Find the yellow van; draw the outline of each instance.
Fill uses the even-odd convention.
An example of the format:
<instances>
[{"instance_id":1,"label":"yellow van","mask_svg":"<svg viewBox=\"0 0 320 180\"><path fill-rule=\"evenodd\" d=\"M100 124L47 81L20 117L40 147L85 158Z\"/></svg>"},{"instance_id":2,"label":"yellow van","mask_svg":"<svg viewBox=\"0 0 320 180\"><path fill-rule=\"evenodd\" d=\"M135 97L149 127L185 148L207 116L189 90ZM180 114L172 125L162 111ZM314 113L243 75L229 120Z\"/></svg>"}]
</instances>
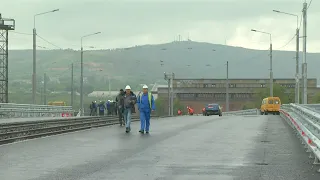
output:
<instances>
[{"instance_id":1,"label":"yellow van","mask_svg":"<svg viewBox=\"0 0 320 180\"><path fill-rule=\"evenodd\" d=\"M57 106L66 106L66 103L63 101L55 101L53 102L48 102L48 105Z\"/></svg>"},{"instance_id":2,"label":"yellow van","mask_svg":"<svg viewBox=\"0 0 320 180\"><path fill-rule=\"evenodd\" d=\"M261 107L260 109L261 115L269 115L267 114L271 113L275 115L279 115L280 114L279 109L280 111L281 101L279 97L267 97L262 100Z\"/></svg>"}]
</instances>

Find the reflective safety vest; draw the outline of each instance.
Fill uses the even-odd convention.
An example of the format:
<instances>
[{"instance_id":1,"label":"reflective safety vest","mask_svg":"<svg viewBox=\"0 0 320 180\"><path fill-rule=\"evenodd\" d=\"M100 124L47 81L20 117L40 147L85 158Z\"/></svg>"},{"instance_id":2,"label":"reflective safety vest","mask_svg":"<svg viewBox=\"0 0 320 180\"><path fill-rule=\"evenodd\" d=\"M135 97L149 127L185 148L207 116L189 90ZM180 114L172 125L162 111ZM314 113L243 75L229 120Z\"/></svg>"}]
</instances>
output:
<instances>
[{"instance_id":1,"label":"reflective safety vest","mask_svg":"<svg viewBox=\"0 0 320 180\"><path fill-rule=\"evenodd\" d=\"M151 103L152 99L152 94L148 92L148 98L150 109L152 109L152 103L151 105L152 101ZM144 94L140 95L140 104L142 101L142 95Z\"/></svg>"}]
</instances>

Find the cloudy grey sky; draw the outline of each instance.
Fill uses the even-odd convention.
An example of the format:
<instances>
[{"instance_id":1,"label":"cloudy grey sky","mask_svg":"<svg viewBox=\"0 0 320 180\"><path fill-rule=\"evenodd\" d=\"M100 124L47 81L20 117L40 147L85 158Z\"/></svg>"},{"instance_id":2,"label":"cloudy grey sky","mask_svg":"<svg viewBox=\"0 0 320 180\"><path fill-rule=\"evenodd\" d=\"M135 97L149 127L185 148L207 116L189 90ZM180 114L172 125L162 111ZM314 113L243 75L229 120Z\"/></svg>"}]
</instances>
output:
<instances>
[{"instance_id":1,"label":"cloudy grey sky","mask_svg":"<svg viewBox=\"0 0 320 180\"><path fill-rule=\"evenodd\" d=\"M189 36L191 40L230 45L258 49L268 49L269 38L267 35L251 32L252 28L272 33L274 49L289 50L295 50L295 40L282 48L294 35L296 27L296 17L290 16L275 13L271 10L276 9L300 15L304 0L184 0L53 0L1 0L0 11L5 18L14 18L16 22L16 32L25 33L32 33L34 13L35 14L59 8L60 11L36 17L36 26L38 35L62 48L68 48L79 49L81 36L99 31L103 33L85 39L84 46L94 46L100 49L123 47L146 44L157 44L172 41L180 34L184 40ZM320 37L317 31L320 26L319 15L320 17L320 4L319 0L313 0L308 12L308 43L307 47L309 52L320 52ZM11 49L32 49L32 36L15 33L11 32L9 45ZM38 45L51 48L55 47L38 38Z\"/></svg>"}]
</instances>

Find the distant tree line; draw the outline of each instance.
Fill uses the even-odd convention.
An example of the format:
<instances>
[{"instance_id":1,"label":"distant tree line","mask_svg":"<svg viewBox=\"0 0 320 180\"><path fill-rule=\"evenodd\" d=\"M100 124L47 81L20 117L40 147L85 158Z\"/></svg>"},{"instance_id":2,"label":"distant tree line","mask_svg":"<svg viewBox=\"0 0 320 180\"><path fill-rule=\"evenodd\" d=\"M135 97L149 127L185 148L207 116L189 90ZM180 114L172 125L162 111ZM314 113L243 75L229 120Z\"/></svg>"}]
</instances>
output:
<instances>
[{"instance_id":1,"label":"distant tree line","mask_svg":"<svg viewBox=\"0 0 320 180\"><path fill-rule=\"evenodd\" d=\"M281 86L278 84L274 84L273 90L273 94L275 97L279 97L281 99L281 103L284 104L294 103L295 101L295 91L294 89L290 89L289 93L287 92L286 94L286 88ZM254 96L254 101L252 102L248 102L244 104L243 109L246 110L244 109L260 108L262 100L265 98L270 96L270 88L268 87L264 88L262 88L258 90L256 90L256 92ZM319 93L315 95L311 103L320 103L320 93ZM300 102L302 101L301 96L302 98L302 94L300 91Z\"/></svg>"}]
</instances>

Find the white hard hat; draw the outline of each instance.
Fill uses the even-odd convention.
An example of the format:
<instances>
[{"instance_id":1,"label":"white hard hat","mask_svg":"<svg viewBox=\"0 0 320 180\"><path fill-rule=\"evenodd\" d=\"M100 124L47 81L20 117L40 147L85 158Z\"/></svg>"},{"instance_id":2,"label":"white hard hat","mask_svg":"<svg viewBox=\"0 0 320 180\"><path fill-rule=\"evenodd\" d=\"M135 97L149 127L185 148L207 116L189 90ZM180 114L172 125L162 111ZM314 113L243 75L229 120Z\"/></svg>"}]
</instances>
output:
<instances>
[{"instance_id":1,"label":"white hard hat","mask_svg":"<svg viewBox=\"0 0 320 180\"><path fill-rule=\"evenodd\" d=\"M125 88L127 90L131 90L131 88L128 84Z\"/></svg>"},{"instance_id":2,"label":"white hard hat","mask_svg":"<svg viewBox=\"0 0 320 180\"><path fill-rule=\"evenodd\" d=\"M149 86L145 85L144 84L143 89L148 89L148 87Z\"/></svg>"}]
</instances>

